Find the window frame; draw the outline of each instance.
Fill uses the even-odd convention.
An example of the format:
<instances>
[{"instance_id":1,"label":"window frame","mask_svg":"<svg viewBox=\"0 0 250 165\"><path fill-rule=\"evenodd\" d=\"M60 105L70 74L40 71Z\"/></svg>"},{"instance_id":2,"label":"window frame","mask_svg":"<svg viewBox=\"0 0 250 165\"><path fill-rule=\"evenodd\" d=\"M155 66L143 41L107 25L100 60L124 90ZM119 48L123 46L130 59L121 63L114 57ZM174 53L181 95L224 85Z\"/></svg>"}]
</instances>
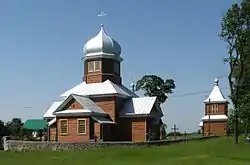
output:
<instances>
[{"instance_id":1,"label":"window frame","mask_svg":"<svg viewBox=\"0 0 250 165\"><path fill-rule=\"evenodd\" d=\"M77 119L77 134L80 135L86 135L87 133L87 122L86 118L80 118L82 119ZM79 123L80 121L84 121L84 126L85 124L84 128L84 132L83 133L79 132Z\"/></svg>"},{"instance_id":2,"label":"window frame","mask_svg":"<svg viewBox=\"0 0 250 165\"><path fill-rule=\"evenodd\" d=\"M60 135L68 135L69 130L69 126L68 119L60 119ZM66 127L67 125L66 129L66 133L62 132L62 122L65 121L66 121Z\"/></svg>"},{"instance_id":3,"label":"window frame","mask_svg":"<svg viewBox=\"0 0 250 165\"><path fill-rule=\"evenodd\" d=\"M95 70L95 68L94 61L90 61L89 63L88 61L88 72L94 72ZM92 70L90 66L93 65L92 68L93 66Z\"/></svg>"},{"instance_id":4,"label":"window frame","mask_svg":"<svg viewBox=\"0 0 250 165\"><path fill-rule=\"evenodd\" d=\"M99 59L98 61L89 61L88 64L88 72L95 72L103 70L102 69L102 63ZM99 69L96 69L96 67L98 64L96 63L99 63ZM89 66L93 65L93 69L91 69L91 67Z\"/></svg>"},{"instance_id":5,"label":"window frame","mask_svg":"<svg viewBox=\"0 0 250 165\"><path fill-rule=\"evenodd\" d=\"M101 61L94 61L94 71L101 71ZM99 69L96 69L96 66L98 62L99 64Z\"/></svg>"},{"instance_id":6,"label":"window frame","mask_svg":"<svg viewBox=\"0 0 250 165\"><path fill-rule=\"evenodd\" d=\"M219 111L219 105L217 104L212 104L212 112L214 113L218 113Z\"/></svg>"}]
</instances>

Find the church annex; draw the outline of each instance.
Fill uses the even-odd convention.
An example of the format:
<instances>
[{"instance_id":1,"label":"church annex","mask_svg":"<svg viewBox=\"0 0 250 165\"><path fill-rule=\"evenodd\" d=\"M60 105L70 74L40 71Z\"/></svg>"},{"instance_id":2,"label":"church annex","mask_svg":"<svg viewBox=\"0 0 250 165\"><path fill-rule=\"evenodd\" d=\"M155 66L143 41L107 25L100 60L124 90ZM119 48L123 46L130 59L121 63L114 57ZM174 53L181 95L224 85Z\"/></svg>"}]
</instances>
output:
<instances>
[{"instance_id":1,"label":"church annex","mask_svg":"<svg viewBox=\"0 0 250 165\"><path fill-rule=\"evenodd\" d=\"M87 142L99 139L105 141L126 141L143 142L149 140L158 140L160 137L160 127L162 120L163 113L157 100L156 97L139 97L132 91L123 86L121 74L121 64L122 60L121 53L121 48L119 44L105 32L103 25L101 25L101 28L98 34L87 42L84 47L83 54L84 70L83 81L71 89L61 94L58 100L49 107L44 116L47 121L49 126L48 135L50 141L67 142Z\"/></svg>"}]
</instances>

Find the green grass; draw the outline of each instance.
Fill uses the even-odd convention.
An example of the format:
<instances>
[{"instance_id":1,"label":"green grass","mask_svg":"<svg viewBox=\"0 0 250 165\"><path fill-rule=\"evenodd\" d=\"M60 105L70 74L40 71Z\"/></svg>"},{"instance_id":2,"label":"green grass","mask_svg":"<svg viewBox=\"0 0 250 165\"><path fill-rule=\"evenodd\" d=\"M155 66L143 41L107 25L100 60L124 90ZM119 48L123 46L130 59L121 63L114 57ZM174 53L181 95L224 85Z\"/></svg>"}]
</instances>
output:
<instances>
[{"instance_id":1,"label":"green grass","mask_svg":"<svg viewBox=\"0 0 250 165\"><path fill-rule=\"evenodd\" d=\"M0 152L0 162L4 165L16 165L14 164L23 165L33 164L40 165L110 165L202 165L250 165L250 144L244 144L244 142L236 146L233 142L231 138L219 138L219 139L191 142L179 144L175 144L167 146L144 148L117 148L95 149L91 149L87 151L54 151L20 152Z\"/></svg>"}]
</instances>

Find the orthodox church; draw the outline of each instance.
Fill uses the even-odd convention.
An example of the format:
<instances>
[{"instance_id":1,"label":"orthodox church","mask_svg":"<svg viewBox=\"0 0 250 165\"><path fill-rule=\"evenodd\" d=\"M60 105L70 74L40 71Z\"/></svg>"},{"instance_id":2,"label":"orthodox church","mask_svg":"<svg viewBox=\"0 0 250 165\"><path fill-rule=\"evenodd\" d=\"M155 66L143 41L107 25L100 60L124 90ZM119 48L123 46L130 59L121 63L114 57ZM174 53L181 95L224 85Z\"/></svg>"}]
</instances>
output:
<instances>
[{"instance_id":1,"label":"orthodox church","mask_svg":"<svg viewBox=\"0 0 250 165\"><path fill-rule=\"evenodd\" d=\"M99 33L88 41L86 43L83 50L83 58L84 66L83 81L60 95L59 99L50 106L44 115L44 119L46 119L49 127L48 132L48 137L50 141L67 142L87 142L99 139L103 141L124 141L143 142L149 140L158 140L160 137L160 126L162 122L163 113L159 103L155 97L140 97L134 93L134 91L127 88L122 84L121 69L121 63L123 59L121 56L121 47L117 41L115 40L105 32L103 25L102 24Z\"/></svg>"},{"instance_id":2,"label":"orthodox church","mask_svg":"<svg viewBox=\"0 0 250 165\"><path fill-rule=\"evenodd\" d=\"M210 94L206 100L204 100L205 108L205 116L201 118L201 121L199 125L204 135L213 135L222 136L227 135L227 131L228 111L228 106L229 102L226 100L221 91L219 87L219 81L216 77L214 81L214 85L213 89Z\"/></svg>"}]
</instances>

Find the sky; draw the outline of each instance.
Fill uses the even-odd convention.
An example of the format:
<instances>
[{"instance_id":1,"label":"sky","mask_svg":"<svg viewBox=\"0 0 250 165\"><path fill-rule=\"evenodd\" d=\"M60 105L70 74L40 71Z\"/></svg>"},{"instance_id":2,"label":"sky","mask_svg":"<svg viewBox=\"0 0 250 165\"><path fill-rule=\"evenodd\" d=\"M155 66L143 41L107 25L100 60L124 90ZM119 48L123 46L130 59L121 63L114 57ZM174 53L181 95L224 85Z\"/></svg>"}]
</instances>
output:
<instances>
[{"instance_id":1,"label":"sky","mask_svg":"<svg viewBox=\"0 0 250 165\"><path fill-rule=\"evenodd\" d=\"M99 32L100 24L104 24L106 32L118 41L122 48L122 56L124 60L122 64L122 72L123 84L128 87L133 82L147 74L155 74L165 79L170 78L175 80L176 88L162 107L165 115L163 119L169 130L176 124L180 131L194 132L198 130L198 124L204 113L204 106L203 101L209 94L212 89L214 77L219 77L221 89L226 98L229 94L228 83L226 77L228 73L228 65L223 63L223 58L227 56L226 44L218 37L222 17L230 6L238 0L212 0L208 1L192 0L188 1L162 0L146 0L142 1L126 0L46 0L40 1L26 0L22 1L16 0L0 1L0 73L1 77L0 86L0 119L6 121L10 120L14 117L19 117L25 120L29 118L41 118L49 106L58 99L60 94L81 82L83 74L82 50L85 43ZM108 14L104 17L96 17L101 10ZM200 93L191 95L183 95L190 93Z\"/></svg>"}]
</instances>

